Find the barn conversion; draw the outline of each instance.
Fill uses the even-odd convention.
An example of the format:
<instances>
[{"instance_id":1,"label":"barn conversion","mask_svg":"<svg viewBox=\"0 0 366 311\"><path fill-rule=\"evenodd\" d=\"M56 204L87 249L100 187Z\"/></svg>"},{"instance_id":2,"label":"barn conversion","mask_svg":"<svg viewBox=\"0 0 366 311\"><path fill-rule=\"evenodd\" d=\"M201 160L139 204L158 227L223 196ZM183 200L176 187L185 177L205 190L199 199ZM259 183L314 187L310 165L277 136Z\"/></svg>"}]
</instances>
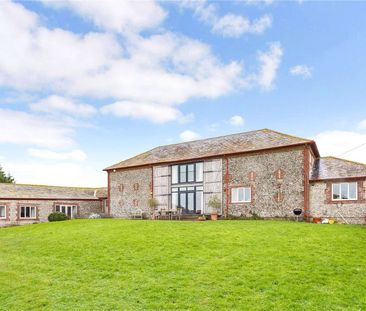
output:
<instances>
[{"instance_id":1,"label":"barn conversion","mask_svg":"<svg viewBox=\"0 0 366 311\"><path fill-rule=\"evenodd\" d=\"M47 221L48 215L53 212L64 212L69 218L86 217L92 213L103 213L106 205L107 197L107 192L105 188L88 188L64 187L14 184L0 183L0 226L19 224L26 224L38 222Z\"/></svg>"},{"instance_id":2,"label":"barn conversion","mask_svg":"<svg viewBox=\"0 0 366 311\"><path fill-rule=\"evenodd\" d=\"M241 217L250 217L254 215L265 218L292 218L294 207L303 210L302 217L308 221L319 218L333 218L338 221L350 223L365 223L366 211L365 189L366 185L366 165L331 157L320 157L315 141L293 136L267 129L254 131L170 145L158 147L106 168L108 175L108 213L114 217L130 217L138 211L149 214L149 198L155 198L158 203L158 209L164 211L174 211L179 209L186 215L209 215L212 211L209 205L209 199L216 195L222 203L219 213L224 217L234 216Z\"/></svg>"},{"instance_id":3,"label":"barn conversion","mask_svg":"<svg viewBox=\"0 0 366 311\"><path fill-rule=\"evenodd\" d=\"M218 212L221 217L231 218L235 217L294 218L293 209L302 209L301 217L307 221L320 221L326 218L346 223L366 224L366 165L332 157L320 157L315 141L293 136L267 129L248 132L158 147L106 168L108 176L108 188L85 188L8 184L0 184L0 226L12 224L23 224L46 221L49 214L54 211L64 212L69 218L86 217L93 213L104 214L110 217L129 218L139 216L152 217L151 205L152 197L157 204L154 208L157 213L178 213L192 218L202 215L210 215L213 211L209 203L211 198L216 197L222 204Z\"/></svg>"}]
</instances>

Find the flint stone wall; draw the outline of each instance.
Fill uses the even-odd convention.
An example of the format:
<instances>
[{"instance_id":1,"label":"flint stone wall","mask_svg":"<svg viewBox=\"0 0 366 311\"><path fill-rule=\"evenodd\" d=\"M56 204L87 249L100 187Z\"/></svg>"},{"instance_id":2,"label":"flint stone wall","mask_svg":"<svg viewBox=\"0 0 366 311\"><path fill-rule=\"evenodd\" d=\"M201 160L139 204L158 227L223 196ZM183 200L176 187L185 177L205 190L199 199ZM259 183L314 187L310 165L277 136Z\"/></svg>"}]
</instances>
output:
<instances>
[{"instance_id":1,"label":"flint stone wall","mask_svg":"<svg viewBox=\"0 0 366 311\"><path fill-rule=\"evenodd\" d=\"M112 217L128 218L140 212L149 213L149 208L148 201L151 196L151 188L152 172L151 168L137 168L135 169L118 170L115 172L110 172L110 212Z\"/></svg>"},{"instance_id":2,"label":"flint stone wall","mask_svg":"<svg viewBox=\"0 0 366 311\"><path fill-rule=\"evenodd\" d=\"M293 208L304 208L304 147L298 147L281 151L267 152L228 158L228 178L229 182L228 214L234 216L251 217L254 213L264 218L273 218L280 217L293 218ZM240 186L251 187L252 195L252 201L247 203L231 203L231 188ZM226 187L225 182L226 168L224 163L223 168L223 201L225 205L227 193L224 191Z\"/></svg>"}]
</instances>

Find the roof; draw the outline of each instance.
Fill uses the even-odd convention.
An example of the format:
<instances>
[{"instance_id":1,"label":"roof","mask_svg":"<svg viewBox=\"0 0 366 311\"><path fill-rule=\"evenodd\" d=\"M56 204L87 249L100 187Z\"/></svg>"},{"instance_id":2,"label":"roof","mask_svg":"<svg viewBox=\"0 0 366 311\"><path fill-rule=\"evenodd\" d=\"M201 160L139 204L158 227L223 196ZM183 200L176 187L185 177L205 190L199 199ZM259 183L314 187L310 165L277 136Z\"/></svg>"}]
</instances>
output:
<instances>
[{"instance_id":1,"label":"roof","mask_svg":"<svg viewBox=\"0 0 366 311\"><path fill-rule=\"evenodd\" d=\"M318 150L314 141L289 135L268 129L259 130L205 139L182 143L163 146L158 147L118 163L107 168L105 170L117 169L163 163L168 163L194 159L212 157L222 155L249 152L303 144L311 144L315 155L319 156Z\"/></svg>"},{"instance_id":2,"label":"roof","mask_svg":"<svg viewBox=\"0 0 366 311\"><path fill-rule=\"evenodd\" d=\"M44 185L13 184L5 183L0 183L0 200L5 198L10 199L36 199L69 199L94 200L98 199L98 194L101 194L104 188L91 188L69 187L50 186Z\"/></svg>"},{"instance_id":3,"label":"roof","mask_svg":"<svg viewBox=\"0 0 366 311\"><path fill-rule=\"evenodd\" d=\"M366 177L366 164L364 164L347 160L334 157L323 157L316 160L314 164L311 176L311 180L337 179L344 178Z\"/></svg>"}]
</instances>

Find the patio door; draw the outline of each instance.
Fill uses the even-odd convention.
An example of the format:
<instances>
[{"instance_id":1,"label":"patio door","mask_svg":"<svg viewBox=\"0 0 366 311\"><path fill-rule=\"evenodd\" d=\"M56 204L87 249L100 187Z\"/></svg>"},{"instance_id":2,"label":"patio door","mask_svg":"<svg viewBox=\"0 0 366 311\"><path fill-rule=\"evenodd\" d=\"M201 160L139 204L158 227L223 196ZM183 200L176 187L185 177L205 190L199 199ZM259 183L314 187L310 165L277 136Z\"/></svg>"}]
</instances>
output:
<instances>
[{"instance_id":1,"label":"patio door","mask_svg":"<svg viewBox=\"0 0 366 311\"><path fill-rule=\"evenodd\" d=\"M56 205L55 207L55 211L57 212L61 212L63 213L70 219L74 218L77 214L77 206L75 205Z\"/></svg>"},{"instance_id":2,"label":"patio door","mask_svg":"<svg viewBox=\"0 0 366 311\"><path fill-rule=\"evenodd\" d=\"M178 208L182 208L182 212L185 214L199 214L202 212L203 200L203 186L197 186L195 187L178 187L172 189L172 206L174 209Z\"/></svg>"}]
</instances>

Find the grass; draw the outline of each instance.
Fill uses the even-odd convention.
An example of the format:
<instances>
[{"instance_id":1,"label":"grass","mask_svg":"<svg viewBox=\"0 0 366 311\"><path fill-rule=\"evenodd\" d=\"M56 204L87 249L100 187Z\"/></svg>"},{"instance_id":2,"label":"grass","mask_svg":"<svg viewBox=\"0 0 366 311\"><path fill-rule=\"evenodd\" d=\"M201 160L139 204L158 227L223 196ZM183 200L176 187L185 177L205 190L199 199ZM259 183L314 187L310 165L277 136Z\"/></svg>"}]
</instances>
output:
<instances>
[{"instance_id":1,"label":"grass","mask_svg":"<svg viewBox=\"0 0 366 311\"><path fill-rule=\"evenodd\" d=\"M167 221L134 221L111 219L79 220L0 229L0 310L168 310L173 309L212 310L366 310L366 227L346 225L320 225L304 223L272 221L171 222Z\"/></svg>"}]
</instances>

